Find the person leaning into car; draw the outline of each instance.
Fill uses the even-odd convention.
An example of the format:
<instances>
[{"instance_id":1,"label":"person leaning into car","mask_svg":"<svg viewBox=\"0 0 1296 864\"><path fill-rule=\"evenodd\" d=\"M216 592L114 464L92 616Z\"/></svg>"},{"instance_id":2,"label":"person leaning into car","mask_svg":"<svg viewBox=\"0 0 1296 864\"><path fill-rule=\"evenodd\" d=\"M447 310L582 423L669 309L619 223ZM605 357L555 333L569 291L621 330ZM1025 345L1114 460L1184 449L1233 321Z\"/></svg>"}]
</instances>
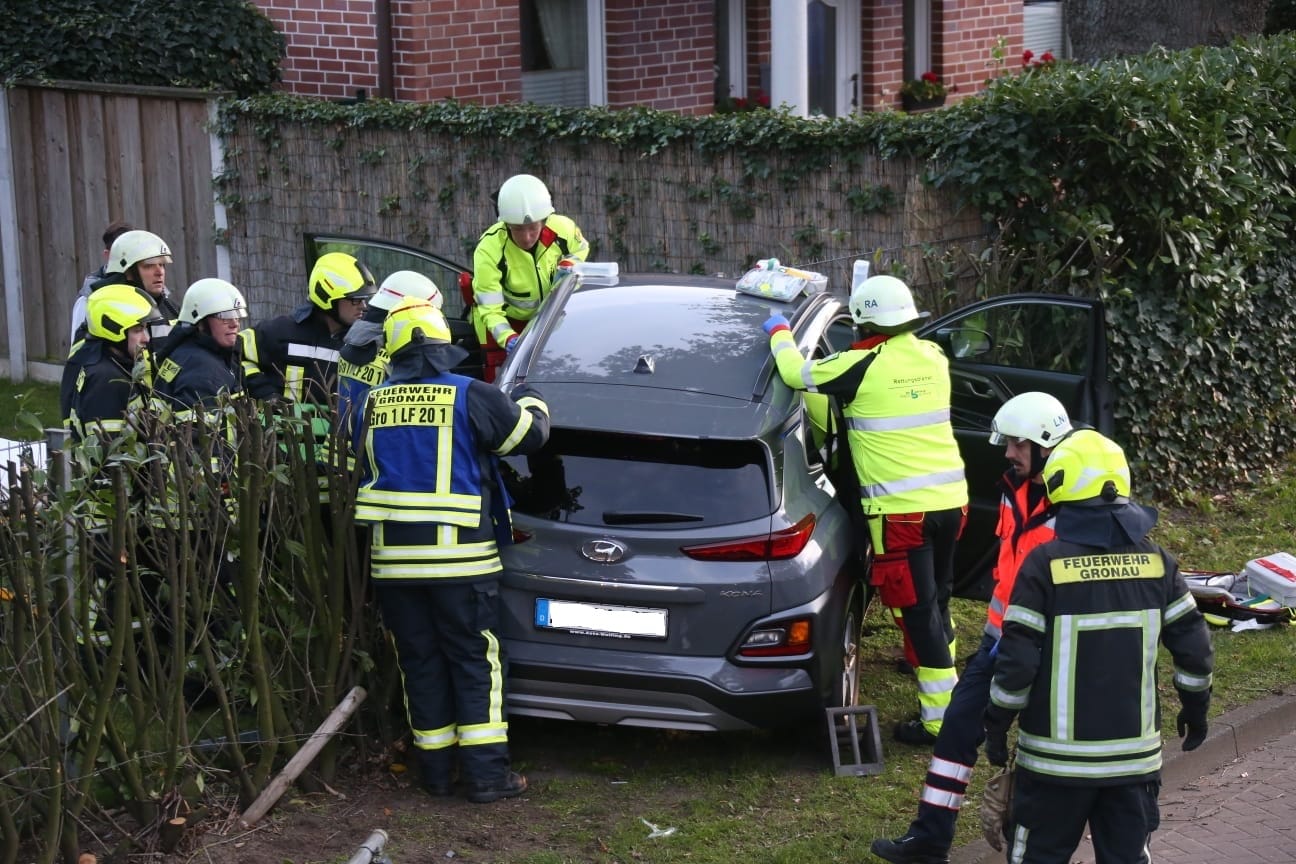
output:
<instances>
[{"instance_id":1,"label":"person leaning into car","mask_svg":"<svg viewBox=\"0 0 1296 864\"><path fill-rule=\"evenodd\" d=\"M999 543L994 574L994 586L981 644L964 669L955 688L937 739L919 800L918 813L905 834L895 840L878 838L871 845L871 853L893 864L948 864L957 822L983 736L982 718L990 700L990 682L1004 617L1020 563L1032 549L1054 538L1054 507L1048 502L1041 475L1046 459L1073 428L1065 408L1054 396L1040 392L1026 392L1013 397L1003 404L991 422L990 444L1004 446L1009 468L1000 481L1001 497L996 533Z\"/></svg>"},{"instance_id":2,"label":"person leaning into car","mask_svg":"<svg viewBox=\"0 0 1296 864\"><path fill-rule=\"evenodd\" d=\"M926 315L918 313L908 285L892 276L873 276L852 290L848 309L866 336L849 350L810 362L801 355L784 316L775 315L763 324L781 377L788 387L831 395L840 401L874 553L871 580L904 635L906 654L917 676L919 718L897 724L894 736L904 743L929 745L936 740L956 682L953 624L949 612L956 542L966 521L968 497L964 469L950 420L950 382L947 359L937 344L918 339L912 332Z\"/></svg>"},{"instance_id":3,"label":"person leaning into car","mask_svg":"<svg viewBox=\"0 0 1296 864\"><path fill-rule=\"evenodd\" d=\"M498 471L498 456L535 453L548 441L548 408L533 390L522 386L510 396L493 386L450 372L467 354L451 343L449 327L438 309L427 300L406 297L391 310L383 323L384 343L390 357L386 382L368 391L353 443L363 474L356 498L355 521L372 525L371 575L384 624L393 637L403 680L407 709L424 789L437 797L451 794L456 743L461 778L471 802L486 803L523 793L527 780L510 769L504 689L507 671L503 647L497 634L501 564L498 546L512 542L508 503Z\"/></svg>"}]
</instances>

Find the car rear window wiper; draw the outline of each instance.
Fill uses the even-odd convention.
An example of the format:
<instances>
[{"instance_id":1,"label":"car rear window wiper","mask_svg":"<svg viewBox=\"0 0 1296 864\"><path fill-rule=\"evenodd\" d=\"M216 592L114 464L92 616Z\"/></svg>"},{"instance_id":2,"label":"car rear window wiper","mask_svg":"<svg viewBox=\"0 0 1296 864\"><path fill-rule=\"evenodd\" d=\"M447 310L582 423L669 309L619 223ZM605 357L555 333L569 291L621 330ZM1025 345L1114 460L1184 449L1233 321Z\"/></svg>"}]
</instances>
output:
<instances>
[{"instance_id":1,"label":"car rear window wiper","mask_svg":"<svg viewBox=\"0 0 1296 864\"><path fill-rule=\"evenodd\" d=\"M664 511L604 511L602 517L605 524L612 525L647 524L704 521L704 516L696 514Z\"/></svg>"}]
</instances>

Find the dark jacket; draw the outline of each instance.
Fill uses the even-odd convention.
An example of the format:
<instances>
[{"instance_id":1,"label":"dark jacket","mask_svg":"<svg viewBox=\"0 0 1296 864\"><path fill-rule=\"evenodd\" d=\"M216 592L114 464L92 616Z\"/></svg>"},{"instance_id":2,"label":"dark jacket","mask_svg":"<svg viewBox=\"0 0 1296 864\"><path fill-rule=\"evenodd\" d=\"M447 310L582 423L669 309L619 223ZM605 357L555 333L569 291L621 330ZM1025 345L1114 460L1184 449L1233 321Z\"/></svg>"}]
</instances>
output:
<instances>
[{"instance_id":1,"label":"dark jacket","mask_svg":"<svg viewBox=\"0 0 1296 864\"><path fill-rule=\"evenodd\" d=\"M155 356L156 369L153 392L178 411L216 404L219 394L236 394L243 390L241 359L238 341L232 349L225 349L217 345L206 332L188 324L178 326L167 343Z\"/></svg>"},{"instance_id":2,"label":"dark jacket","mask_svg":"<svg viewBox=\"0 0 1296 864\"><path fill-rule=\"evenodd\" d=\"M336 387L336 369L346 330L330 333L324 312L309 302L296 308L291 314L268 320L242 332L244 383L247 393L257 399L285 398L293 401L329 406Z\"/></svg>"},{"instance_id":3,"label":"dark jacket","mask_svg":"<svg viewBox=\"0 0 1296 864\"><path fill-rule=\"evenodd\" d=\"M1146 537L1156 522L1156 511L1129 503L1093 506L1063 504L1056 515L1054 540L1036 548L1023 561L1004 620L986 720L1007 723L1020 711L1017 768L1063 785L1120 785L1158 778L1161 765L1161 733L1157 681L1157 644L1164 644L1173 659L1175 686L1184 705L1208 703L1213 669L1212 647L1205 623L1178 570L1175 559Z\"/></svg>"},{"instance_id":4,"label":"dark jacket","mask_svg":"<svg viewBox=\"0 0 1296 864\"><path fill-rule=\"evenodd\" d=\"M131 377L134 364L124 352L104 340L91 337L83 340L65 364L60 386L60 410L64 425L78 441L88 434L101 431L110 435L120 433L124 428L128 407L138 390Z\"/></svg>"}]
</instances>

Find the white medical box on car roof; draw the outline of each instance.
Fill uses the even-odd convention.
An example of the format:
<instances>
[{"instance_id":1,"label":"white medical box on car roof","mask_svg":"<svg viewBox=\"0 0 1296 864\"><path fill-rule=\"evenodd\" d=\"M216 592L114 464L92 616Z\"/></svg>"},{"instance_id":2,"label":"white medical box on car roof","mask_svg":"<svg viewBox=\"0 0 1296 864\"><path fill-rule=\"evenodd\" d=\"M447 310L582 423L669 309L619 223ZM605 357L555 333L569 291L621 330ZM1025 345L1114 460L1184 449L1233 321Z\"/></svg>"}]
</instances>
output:
<instances>
[{"instance_id":1,"label":"white medical box on car roof","mask_svg":"<svg viewBox=\"0 0 1296 864\"><path fill-rule=\"evenodd\" d=\"M1296 556L1285 552L1277 552L1246 563L1244 571L1248 581L1249 593L1253 596L1266 595L1280 603L1285 607L1296 607Z\"/></svg>"}]
</instances>

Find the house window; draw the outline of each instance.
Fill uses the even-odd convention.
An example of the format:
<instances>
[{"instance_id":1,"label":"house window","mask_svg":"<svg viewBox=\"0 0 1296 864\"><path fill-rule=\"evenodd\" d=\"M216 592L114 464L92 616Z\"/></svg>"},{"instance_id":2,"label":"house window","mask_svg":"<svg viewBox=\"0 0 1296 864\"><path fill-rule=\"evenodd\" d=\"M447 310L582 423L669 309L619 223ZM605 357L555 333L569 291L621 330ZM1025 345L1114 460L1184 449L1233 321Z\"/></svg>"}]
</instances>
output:
<instances>
[{"instance_id":1,"label":"house window","mask_svg":"<svg viewBox=\"0 0 1296 864\"><path fill-rule=\"evenodd\" d=\"M904 8L905 50L904 78L909 79L919 78L924 72L934 71L932 52L932 25L931 0L906 0Z\"/></svg>"},{"instance_id":2,"label":"house window","mask_svg":"<svg viewBox=\"0 0 1296 864\"><path fill-rule=\"evenodd\" d=\"M807 15L808 70L808 106L810 115L837 116L837 77L836 36L838 28L837 11L833 4L813 0L808 4Z\"/></svg>"},{"instance_id":3,"label":"house window","mask_svg":"<svg viewBox=\"0 0 1296 864\"><path fill-rule=\"evenodd\" d=\"M522 96L524 101L554 105L583 106L598 102L592 98L590 69L589 8L596 5L601 14L601 0L520 0L521 71Z\"/></svg>"},{"instance_id":4,"label":"house window","mask_svg":"<svg viewBox=\"0 0 1296 864\"><path fill-rule=\"evenodd\" d=\"M714 11L714 21L716 38L715 99L718 105L728 98L738 98L747 96L745 58L745 0L716 0Z\"/></svg>"}]
</instances>

